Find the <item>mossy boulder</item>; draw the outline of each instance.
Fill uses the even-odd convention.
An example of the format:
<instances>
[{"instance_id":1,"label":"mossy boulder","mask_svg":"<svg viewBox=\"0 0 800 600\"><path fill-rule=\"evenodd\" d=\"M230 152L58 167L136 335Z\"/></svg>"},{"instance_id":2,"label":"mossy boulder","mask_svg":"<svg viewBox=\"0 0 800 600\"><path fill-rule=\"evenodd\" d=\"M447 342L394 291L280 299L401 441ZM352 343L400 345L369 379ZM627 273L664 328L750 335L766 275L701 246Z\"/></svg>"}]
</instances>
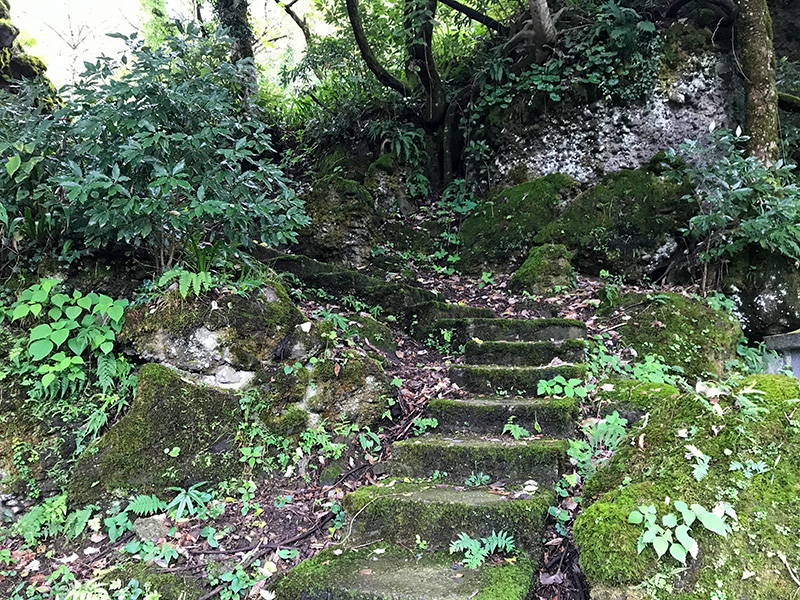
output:
<instances>
[{"instance_id":1,"label":"mossy boulder","mask_svg":"<svg viewBox=\"0 0 800 600\"><path fill-rule=\"evenodd\" d=\"M692 214L692 205L683 198L693 191L688 184L674 182L658 175L658 160L649 165L635 170L627 169L609 174L599 183L578 195L560 216L543 226L533 239L536 243L562 244L575 253L572 263L580 272L597 275L603 268L633 281L640 281L645 277L653 278L662 274L680 248L680 229L686 226Z\"/></svg>"},{"instance_id":2,"label":"mossy boulder","mask_svg":"<svg viewBox=\"0 0 800 600\"><path fill-rule=\"evenodd\" d=\"M242 469L234 439L239 419L239 405L237 396L185 381L178 373L162 365L148 364L139 369L137 391L128 411L121 419L84 451L77 462L69 489L69 500L77 505L138 493L161 493L169 486L187 487L200 481L215 483L239 474ZM173 458L163 451L167 448L180 447L179 455Z\"/></svg>"},{"instance_id":3,"label":"mossy boulder","mask_svg":"<svg viewBox=\"0 0 800 600\"><path fill-rule=\"evenodd\" d=\"M299 354L318 352L323 345L299 327L306 319L291 301L285 289L278 282L270 282L262 285L257 291L247 295L231 294L215 299L210 296L185 300L171 294L153 310L146 306L134 308L128 312L120 340L127 345L127 351L146 361L157 362L172 367L194 381L222 388L241 388L249 384L253 377L263 366L287 358L305 358ZM299 356L283 356L288 353Z\"/></svg>"},{"instance_id":4,"label":"mossy boulder","mask_svg":"<svg viewBox=\"0 0 800 600\"><path fill-rule=\"evenodd\" d=\"M576 191L577 183L567 175L553 174L505 189L475 209L462 225L458 233L463 247L460 267L469 271L479 271L484 268L508 270L512 265L522 262L539 231L556 218L562 206Z\"/></svg>"},{"instance_id":5,"label":"mossy boulder","mask_svg":"<svg viewBox=\"0 0 800 600\"><path fill-rule=\"evenodd\" d=\"M138 581L140 589L146 592L158 592L160 600L197 600L205 593L197 579L180 573L160 572L142 562L132 561L131 562L117 563L110 569L105 570L100 576L100 581L105 584L110 584L118 579L125 587L131 579Z\"/></svg>"},{"instance_id":6,"label":"mossy boulder","mask_svg":"<svg viewBox=\"0 0 800 600\"><path fill-rule=\"evenodd\" d=\"M310 224L302 229L299 233L296 251L312 258L352 267L361 267L368 263L372 249L376 243L380 219L373 198L364 186L356 181L345 179L337 175L329 175L315 182L311 191L304 197L306 210L311 220Z\"/></svg>"},{"instance_id":7,"label":"mossy boulder","mask_svg":"<svg viewBox=\"0 0 800 600\"><path fill-rule=\"evenodd\" d=\"M794 531L800 527L800 505L796 499L800 485L800 430L787 418L800 395L800 384L796 379L777 375L755 375L711 403L705 398L687 394L662 397L652 404L646 427L635 430L631 439L624 440L608 466L601 467L585 486L582 511L575 522L574 537L580 551L581 566L592 588L592 599L646 598L639 586L658 572L664 574L664 597L682 600L699 600L713 597L758 600L792 597L797 588L782 557L792 565L796 552ZM639 506L655 506L659 517L675 511L674 504L678 500L710 509L727 505L737 516L725 516L729 529L724 537L705 528L696 520L689 533L699 543L697 559L688 558L686 569L668 554L659 560L651 544L639 553L636 545L644 526L628 522L629 514ZM688 449L689 445L708 457L708 472L698 473L695 468L698 461ZM742 400L742 393L753 405Z\"/></svg>"},{"instance_id":8,"label":"mossy boulder","mask_svg":"<svg viewBox=\"0 0 800 600\"><path fill-rule=\"evenodd\" d=\"M385 353L395 352L396 344L394 335L389 327L379 322L371 316L362 314L348 316L350 324L349 331L351 335L355 335L366 341L379 350Z\"/></svg>"},{"instance_id":9,"label":"mossy boulder","mask_svg":"<svg viewBox=\"0 0 800 600\"><path fill-rule=\"evenodd\" d=\"M341 360L321 360L315 364L310 374L310 384L302 407L310 413L312 426L324 419L329 422L336 422L343 419L361 426L376 426L389 406L389 398L396 395L379 363L372 358L351 352Z\"/></svg>"},{"instance_id":10,"label":"mossy boulder","mask_svg":"<svg viewBox=\"0 0 800 600\"><path fill-rule=\"evenodd\" d=\"M11 20L10 9L10 3L6 0L1 0L0 5L0 89L13 92L21 80L33 80L39 77L44 77L46 66L42 60L29 55L17 40L20 30ZM55 96L55 89L46 81ZM54 99L50 98L49 103Z\"/></svg>"},{"instance_id":11,"label":"mossy boulder","mask_svg":"<svg viewBox=\"0 0 800 600\"><path fill-rule=\"evenodd\" d=\"M408 215L413 213L416 209L414 202L408 196L406 180L409 174L407 167L400 165L394 153L381 154L369 167L364 180L364 185L374 199L377 207L387 214L397 214Z\"/></svg>"},{"instance_id":12,"label":"mossy boulder","mask_svg":"<svg viewBox=\"0 0 800 600\"><path fill-rule=\"evenodd\" d=\"M648 355L661 356L667 365L681 367L687 376L693 377L708 373L720 374L726 361L736 358L737 347L742 335L741 328L737 320L732 314L712 307L703 299L686 297L676 293L641 294L631 293L624 296L619 307L605 317L611 322L624 325L618 328L623 342L636 351L641 360Z\"/></svg>"},{"instance_id":13,"label":"mossy boulder","mask_svg":"<svg viewBox=\"0 0 800 600\"><path fill-rule=\"evenodd\" d=\"M542 246L533 246L530 250L527 258L523 264L513 275L509 286L511 290L518 293L527 292L534 295L542 295L557 287L566 287L572 284L574 278L574 274L570 261L573 255L563 244L547 244Z\"/></svg>"},{"instance_id":14,"label":"mossy boulder","mask_svg":"<svg viewBox=\"0 0 800 600\"><path fill-rule=\"evenodd\" d=\"M759 340L768 335L786 333L800 328L800 269L795 261L784 256L768 252L756 246L747 249L732 260L722 281L722 290L737 303L735 311L748 338Z\"/></svg>"}]
</instances>

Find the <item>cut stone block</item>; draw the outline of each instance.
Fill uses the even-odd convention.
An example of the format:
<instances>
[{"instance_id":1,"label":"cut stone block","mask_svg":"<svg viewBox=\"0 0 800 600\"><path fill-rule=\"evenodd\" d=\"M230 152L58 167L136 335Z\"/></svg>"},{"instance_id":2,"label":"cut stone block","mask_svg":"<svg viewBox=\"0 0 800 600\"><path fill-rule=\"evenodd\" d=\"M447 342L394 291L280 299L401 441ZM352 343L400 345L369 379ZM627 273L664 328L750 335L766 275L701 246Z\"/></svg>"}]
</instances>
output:
<instances>
[{"instance_id":1,"label":"cut stone block","mask_svg":"<svg viewBox=\"0 0 800 600\"><path fill-rule=\"evenodd\" d=\"M585 367L581 365L564 365L553 367L507 367L460 365L451 367L449 374L451 381L455 383L462 389L475 394L495 394L501 391L510 394L525 396L536 396L539 381L552 379L558 376L563 376L566 380L573 379L583 379L585 375Z\"/></svg>"},{"instance_id":2,"label":"cut stone block","mask_svg":"<svg viewBox=\"0 0 800 600\"><path fill-rule=\"evenodd\" d=\"M583 361L586 347L585 341L580 339L569 339L559 342L550 341L538 342L483 342L469 341L465 347L465 359L467 363L472 364L514 366L539 366L548 365L553 359L557 358L566 363L575 363Z\"/></svg>"},{"instance_id":3,"label":"cut stone block","mask_svg":"<svg viewBox=\"0 0 800 600\"><path fill-rule=\"evenodd\" d=\"M434 326L438 329L453 330L453 344L465 344L474 338L484 341L544 341L583 338L586 334L586 325L578 320L558 318L529 320L515 319L467 318L459 319L447 318L439 321Z\"/></svg>"}]
</instances>

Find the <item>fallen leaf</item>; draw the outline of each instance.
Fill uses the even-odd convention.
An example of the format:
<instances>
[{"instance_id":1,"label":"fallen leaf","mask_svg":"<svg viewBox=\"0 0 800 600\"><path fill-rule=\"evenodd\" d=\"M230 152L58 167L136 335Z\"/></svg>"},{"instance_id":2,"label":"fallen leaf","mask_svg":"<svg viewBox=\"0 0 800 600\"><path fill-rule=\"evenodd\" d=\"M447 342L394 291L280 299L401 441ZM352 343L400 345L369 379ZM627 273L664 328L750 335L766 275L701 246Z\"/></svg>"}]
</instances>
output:
<instances>
[{"instance_id":1,"label":"fallen leaf","mask_svg":"<svg viewBox=\"0 0 800 600\"><path fill-rule=\"evenodd\" d=\"M373 571L370 569L364 569L360 570L360 572L361 575L366 576L372 575Z\"/></svg>"},{"instance_id":2,"label":"fallen leaf","mask_svg":"<svg viewBox=\"0 0 800 600\"><path fill-rule=\"evenodd\" d=\"M338 377L341 370L341 366L339 363L335 363L334 368L334 372L336 377Z\"/></svg>"},{"instance_id":3,"label":"fallen leaf","mask_svg":"<svg viewBox=\"0 0 800 600\"><path fill-rule=\"evenodd\" d=\"M559 571L554 574L540 573L539 578L541 585L557 585L563 583L564 579L564 575Z\"/></svg>"}]
</instances>

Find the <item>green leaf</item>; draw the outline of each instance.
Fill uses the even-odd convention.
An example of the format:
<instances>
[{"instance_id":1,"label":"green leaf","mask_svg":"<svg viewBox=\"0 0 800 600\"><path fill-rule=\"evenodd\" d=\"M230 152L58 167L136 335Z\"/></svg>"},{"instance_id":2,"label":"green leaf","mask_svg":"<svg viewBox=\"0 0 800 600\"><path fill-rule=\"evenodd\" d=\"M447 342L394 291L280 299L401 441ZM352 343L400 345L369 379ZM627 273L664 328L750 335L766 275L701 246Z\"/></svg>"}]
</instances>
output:
<instances>
[{"instance_id":1,"label":"green leaf","mask_svg":"<svg viewBox=\"0 0 800 600\"><path fill-rule=\"evenodd\" d=\"M59 308L63 307L64 303L69 300L69 296L60 293L54 295L51 299L51 303Z\"/></svg>"},{"instance_id":2,"label":"green leaf","mask_svg":"<svg viewBox=\"0 0 800 600\"><path fill-rule=\"evenodd\" d=\"M670 546L669 551L673 558L674 558L685 565L686 559L687 551L682 545L677 543L674 543Z\"/></svg>"},{"instance_id":3,"label":"green leaf","mask_svg":"<svg viewBox=\"0 0 800 600\"><path fill-rule=\"evenodd\" d=\"M79 306L68 306L64 311L65 315L72 321L76 321L77 319L84 310Z\"/></svg>"},{"instance_id":4,"label":"green leaf","mask_svg":"<svg viewBox=\"0 0 800 600\"><path fill-rule=\"evenodd\" d=\"M15 155L8 159L6 166L6 170L9 176L13 176L14 174L19 168L21 164L21 159L19 155Z\"/></svg>"},{"instance_id":5,"label":"green leaf","mask_svg":"<svg viewBox=\"0 0 800 600\"><path fill-rule=\"evenodd\" d=\"M21 304L16 306L12 314L12 320L17 320L26 317L30 312L29 306L26 304Z\"/></svg>"},{"instance_id":6,"label":"green leaf","mask_svg":"<svg viewBox=\"0 0 800 600\"><path fill-rule=\"evenodd\" d=\"M696 557L698 552L698 547L696 542L689 534L689 527L685 525L680 525L675 529L675 534L677 541L694 557Z\"/></svg>"},{"instance_id":7,"label":"green leaf","mask_svg":"<svg viewBox=\"0 0 800 600\"><path fill-rule=\"evenodd\" d=\"M669 547L669 543L666 537L660 536L656 536L653 541L653 546L659 558L664 555L667 551Z\"/></svg>"},{"instance_id":8,"label":"green leaf","mask_svg":"<svg viewBox=\"0 0 800 600\"><path fill-rule=\"evenodd\" d=\"M114 346L113 342L108 341L101 344L100 344L99 348L104 354L108 354L109 353L113 350L113 346Z\"/></svg>"},{"instance_id":9,"label":"green leaf","mask_svg":"<svg viewBox=\"0 0 800 600\"><path fill-rule=\"evenodd\" d=\"M54 373L50 372L51 373L46 373L42 378L41 382L42 382L43 387L47 388L55 379L56 377Z\"/></svg>"},{"instance_id":10,"label":"green leaf","mask_svg":"<svg viewBox=\"0 0 800 600\"><path fill-rule=\"evenodd\" d=\"M662 517L662 522L665 527L674 528L677 524L677 517L673 512L668 514Z\"/></svg>"},{"instance_id":11,"label":"green leaf","mask_svg":"<svg viewBox=\"0 0 800 600\"><path fill-rule=\"evenodd\" d=\"M697 515L698 519L703 525L707 529L724 537L727 537L727 528L722 518L711 512L705 511L707 512Z\"/></svg>"},{"instance_id":12,"label":"green leaf","mask_svg":"<svg viewBox=\"0 0 800 600\"><path fill-rule=\"evenodd\" d=\"M30 356L35 360L41 360L48 356L54 348L53 343L48 339L42 339L36 341L31 344L28 350Z\"/></svg>"},{"instance_id":13,"label":"green leaf","mask_svg":"<svg viewBox=\"0 0 800 600\"><path fill-rule=\"evenodd\" d=\"M72 338L68 342L68 347L77 355L81 355L85 351L88 344L85 336L80 336Z\"/></svg>"},{"instance_id":14,"label":"green leaf","mask_svg":"<svg viewBox=\"0 0 800 600\"><path fill-rule=\"evenodd\" d=\"M637 524L641 524L644 518L642 514L638 511L634 511L629 514L628 519L628 523Z\"/></svg>"},{"instance_id":15,"label":"green leaf","mask_svg":"<svg viewBox=\"0 0 800 600\"><path fill-rule=\"evenodd\" d=\"M188 271L183 271L180 273L179 286L179 291L182 298L187 298L189 292L193 277L192 273Z\"/></svg>"},{"instance_id":16,"label":"green leaf","mask_svg":"<svg viewBox=\"0 0 800 600\"><path fill-rule=\"evenodd\" d=\"M47 324L42 324L35 327L30 333L30 340L33 341L43 339L50 337L52 330L51 326Z\"/></svg>"},{"instance_id":17,"label":"green leaf","mask_svg":"<svg viewBox=\"0 0 800 600\"><path fill-rule=\"evenodd\" d=\"M118 321L122 319L124 313L124 309L121 305L115 304L108 308L107 313L110 318L114 321Z\"/></svg>"},{"instance_id":18,"label":"green leaf","mask_svg":"<svg viewBox=\"0 0 800 600\"><path fill-rule=\"evenodd\" d=\"M50 336L50 340L58 347L59 347L66 341L69 336L69 330L65 329L61 329L52 333Z\"/></svg>"}]
</instances>

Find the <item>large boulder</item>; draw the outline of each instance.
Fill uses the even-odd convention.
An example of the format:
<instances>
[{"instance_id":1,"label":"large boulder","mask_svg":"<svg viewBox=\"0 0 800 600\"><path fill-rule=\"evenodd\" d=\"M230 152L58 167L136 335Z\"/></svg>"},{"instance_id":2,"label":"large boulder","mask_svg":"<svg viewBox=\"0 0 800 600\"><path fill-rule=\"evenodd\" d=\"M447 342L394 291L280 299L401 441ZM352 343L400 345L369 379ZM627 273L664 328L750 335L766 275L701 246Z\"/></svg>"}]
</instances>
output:
<instances>
[{"instance_id":1,"label":"large boulder","mask_svg":"<svg viewBox=\"0 0 800 600\"><path fill-rule=\"evenodd\" d=\"M378 229L381 222L376 211L373 198L364 186L356 181L345 179L337 175L329 175L314 182L312 190L304 197L306 210L311 220L310 224L300 231L296 248L297 253L316 259L352 267L361 267L368 263L372 249L376 242Z\"/></svg>"},{"instance_id":2,"label":"large boulder","mask_svg":"<svg viewBox=\"0 0 800 600\"><path fill-rule=\"evenodd\" d=\"M659 574L659 598L717 598L762 600L793 597L797 590L790 557L796 556L796 536L792 534L800 525L800 506L797 501L797 483L800 479L800 436L789 418L800 392L797 379L776 375L759 375L748 378L737 387L714 398L716 405L692 395L656 394L645 408L650 416L623 440L612 460L586 482L582 499L583 508L574 525L574 540L580 551L580 565L591 587L592 600L634 600L650 598L645 584ZM726 526L724 534L713 532L698 518L689 524L688 535L697 542L697 556L686 556L686 569L669 551L659 559L652 543L636 548L645 526L629 516L641 506L654 506L658 525L669 529L674 542L679 524L684 523L678 501L696 509L717 510ZM760 410L747 411L742 394ZM697 465L705 461L707 468L698 470Z\"/></svg>"},{"instance_id":3,"label":"large boulder","mask_svg":"<svg viewBox=\"0 0 800 600\"><path fill-rule=\"evenodd\" d=\"M285 289L278 282L266 282L256 291L247 295L229 294L216 299L209 296L187 300L171 295L153 308L146 306L133 308L127 315L120 341L127 345L127 351L146 361L157 362L175 369L190 380L222 388L240 389L246 386L263 366L285 359L302 359L320 349L321 345L299 327L306 319L291 301Z\"/></svg>"},{"instance_id":4,"label":"large boulder","mask_svg":"<svg viewBox=\"0 0 800 600\"><path fill-rule=\"evenodd\" d=\"M242 467L234 440L240 417L239 401L236 396L205 386L197 386L185 380L176 372L162 365L148 364L140 369L136 394L127 413L101 437L90 444L78 460L68 489L70 501L78 505L118 496L123 497L133 493L161 493L169 486L187 487L201 481L218 482L241 474ZM176 446L179 450L176 457L167 452Z\"/></svg>"},{"instance_id":5,"label":"large boulder","mask_svg":"<svg viewBox=\"0 0 800 600\"><path fill-rule=\"evenodd\" d=\"M641 294L631 292L622 298L618 307L605 313L605 318L620 332L623 343L634 350L639 357L654 355L662 357L666 365L681 367L688 377L701 376L705 373L721 374L726 361L736 358L738 344L741 338L741 328L734 315L712 307L704 299L686 297L676 293Z\"/></svg>"},{"instance_id":6,"label":"large boulder","mask_svg":"<svg viewBox=\"0 0 800 600\"><path fill-rule=\"evenodd\" d=\"M525 292L535 295L542 295L558 287L568 287L574 281L574 274L570 261L572 255L563 244L548 244L541 246L533 246L529 252L528 257L523 264L513 275L509 285L510 290L519 293Z\"/></svg>"},{"instance_id":7,"label":"large boulder","mask_svg":"<svg viewBox=\"0 0 800 600\"><path fill-rule=\"evenodd\" d=\"M522 262L540 230L556 218L562 205L576 192L576 182L567 175L553 174L503 190L475 209L458 230L462 249L460 267L467 271L478 272L483 268L507 270Z\"/></svg>"},{"instance_id":8,"label":"large boulder","mask_svg":"<svg viewBox=\"0 0 800 600\"><path fill-rule=\"evenodd\" d=\"M762 249L750 247L733 260L723 278L722 287L724 292L736 302L735 311L748 338L759 340L766 336L789 332L800 328L800 269L797 262L785 256L766 252Z\"/></svg>"},{"instance_id":9,"label":"large boulder","mask_svg":"<svg viewBox=\"0 0 800 600\"><path fill-rule=\"evenodd\" d=\"M580 272L595 275L604 269L623 276L627 280L639 282L646 277L654 279L663 273L677 254L682 250L680 229L686 227L692 215L692 205L683 198L693 192L689 183L676 183L659 175L658 161L654 160L649 166L633 170L627 169L607 175L602 181L579 194L559 217L544 226L535 237L535 242L562 244L575 253L572 263Z\"/></svg>"}]
</instances>

